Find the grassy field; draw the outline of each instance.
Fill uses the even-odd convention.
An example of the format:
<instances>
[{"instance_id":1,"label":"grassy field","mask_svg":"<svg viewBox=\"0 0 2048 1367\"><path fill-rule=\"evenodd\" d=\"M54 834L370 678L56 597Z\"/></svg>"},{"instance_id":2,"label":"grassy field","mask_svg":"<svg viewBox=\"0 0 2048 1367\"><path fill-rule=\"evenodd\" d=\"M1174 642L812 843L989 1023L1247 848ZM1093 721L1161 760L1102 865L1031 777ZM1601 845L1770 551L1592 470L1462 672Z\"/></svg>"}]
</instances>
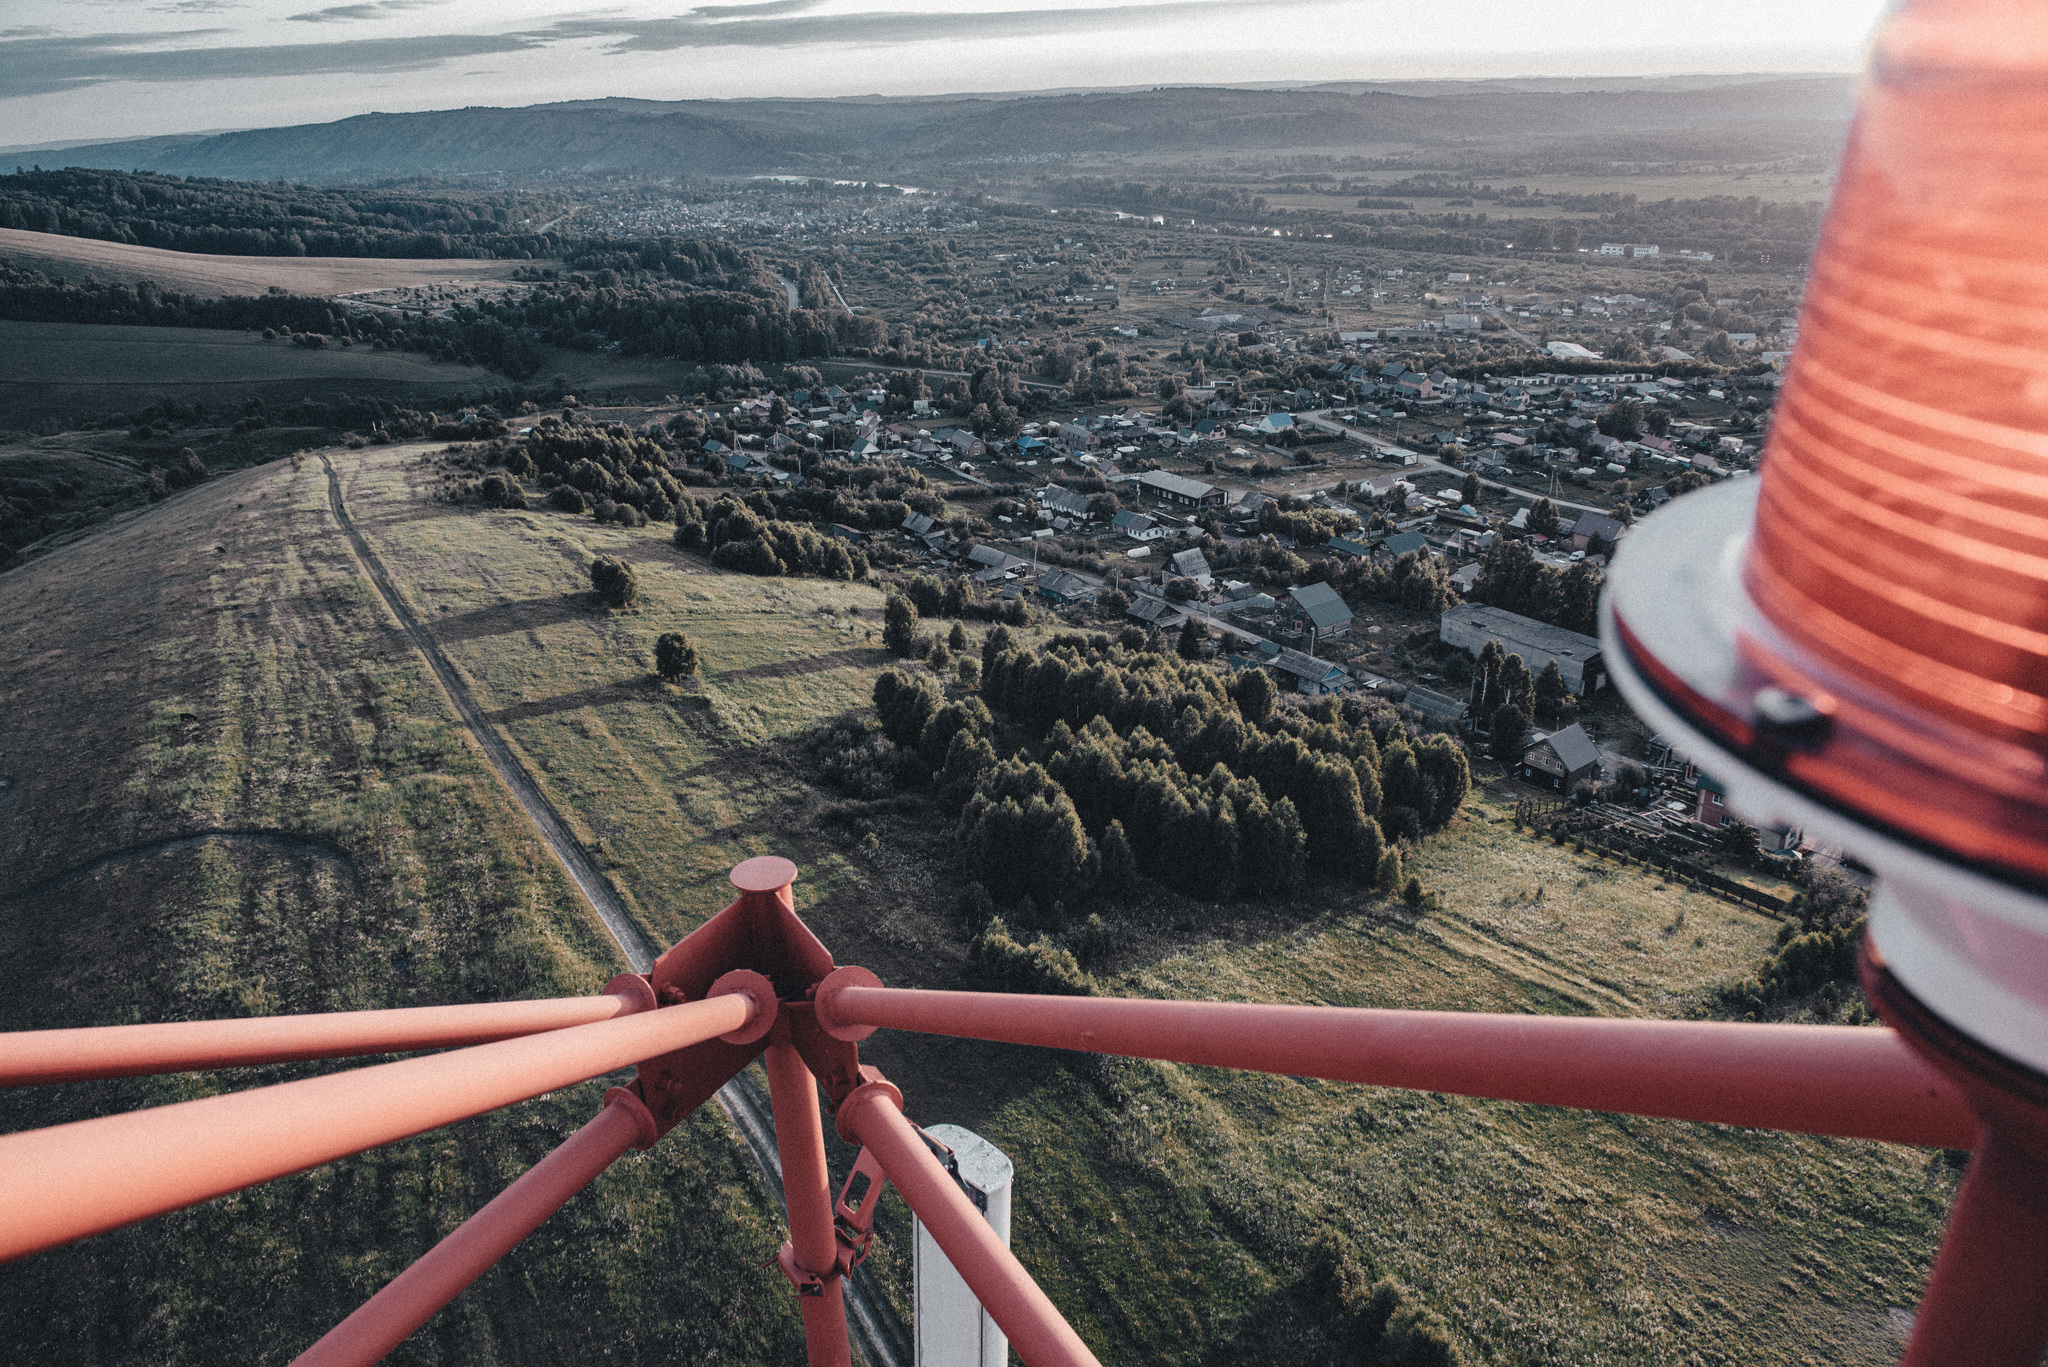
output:
<instances>
[{"instance_id":1,"label":"grassy field","mask_svg":"<svg viewBox=\"0 0 2048 1367\"><path fill-rule=\"evenodd\" d=\"M220 405L260 398L267 406L297 399L372 394L396 400L432 400L460 391L508 384L504 377L481 368L437 362L417 353L353 348L308 349L264 340L257 334L222 330L0 321L0 428L30 428L52 418L138 411L166 400Z\"/></svg>"},{"instance_id":2,"label":"grassy field","mask_svg":"<svg viewBox=\"0 0 2048 1367\"><path fill-rule=\"evenodd\" d=\"M508 377L483 368L433 360L419 353L358 347L309 349L262 340L259 334L220 330L0 321L0 430L44 430L51 433L111 414L134 413L167 400L217 406L259 399L271 407L302 399L333 400L342 395L374 396L405 405L447 403L454 395L510 386ZM554 383L595 401L611 395L657 404L665 394L681 392L692 367L663 359L552 349L534 383Z\"/></svg>"},{"instance_id":3,"label":"grassy field","mask_svg":"<svg viewBox=\"0 0 2048 1367\"><path fill-rule=\"evenodd\" d=\"M995 1046L879 1036L866 1052L905 1087L915 1118L976 1126L1020 1159L1019 1250L1110 1360L1283 1360L1314 1338L1313 1319L1267 1313L1294 1294L1306 1242L1317 1228L1337 1228L1375 1267L1417 1285L1491 1362L1674 1361L1889 1361L1935 1239L1954 1174L1926 1153L1138 1064L1082 1064ZM438 510L425 499L439 477L425 455L349 456L349 505L559 807L575 818L638 916L657 937L674 937L727 899L721 875L735 858L775 850L799 860L798 907L840 957L903 984L959 985L963 959L943 813L870 814L844 826L809 785L791 737L863 699L876 668L874 593L838 584L731 577L674 554L656 529L624 531L554 514ZM1680 1015L1768 950L1776 923L1638 872L1513 835L1502 810L1478 799L1416 862L1441 907L1420 920L1327 892L1293 908L1208 908L1164 895L1131 910L1124 948L1105 970L1115 990L1254 1000L1641 1015ZM632 612L594 619L582 595L588 558L604 552L633 560L643 589ZM671 690L647 679L653 635L680 627L705 653L703 686ZM1272 1328L1301 1319L1307 1341Z\"/></svg>"},{"instance_id":4,"label":"grassy field","mask_svg":"<svg viewBox=\"0 0 2048 1367\"><path fill-rule=\"evenodd\" d=\"M913 1119L975 1127L1018 1160L1017 1251L1108 1363L1326 1361L1328 1308L1308 1288L1311 1243L1331 1238L1444 1314L1477 1361L1497 1364L1890 1362L1925 1272L1956 1173L1926 1152L882 1034L863 1053L903 1086ZM12 902L0 959L17 1026L89 1019L487 995L597 979L610 961L597 933L487 777L318 512L318 463L247 471L0 580L0 707L27 705L28 724L0 756L1 896L111 849L236 821L308 832L354 860L367 892L352 896L333 858L216 843ZM863 704L880 667L878 595L871 587L731 576L673 552L656 526L632 532L550 512L485 511L435 502L443 471L426 447L332 452L352 516L536 779L657 939L674 939L726 901L725 869L756 852L796 858L798 908L838 957L904 986L965 983L948 815L920 797L853 811L812 787L797 738L814 723ZM1240 1000L1640 1015L1682 1015L1769 948L1776 923L1626 868L1514 834L1491 799L1478 798L1413 861L1438 903L1421 917L1326 887L1285 906L1209 906L1155 891L1116 911L1115 943L1096 965L1108 991ZM786 1296L749 1269L773 1234L724 1124L702 1116L646 1159L647 1177L688 1193L656 1204L638 1169L544 1232L528 1263L470 1294L426 1335L485 1335L505 1362L549 1360L520 1334L540 1304L565 1305L546 1350L619 1343L615 1306L658 1299L731 1362L795 1362ZM44 1259L0 1275L0 1306L73 1312L62 1279L244 1213L250 1245L360 1270L402 1256L423 1217L369 1201L357 1172L426 1183L441 1223L581 1115L568 1093L554 1102ZM139 1317L260 1302L242 1261L196 1291L159 1257L97 1300ZM297 1324L346 1307L356 1283L295 1264L279 1276ZM597 553L631 559L642 590L630 612L594 612L586 568ZM704 657L700 682L672 688L649 678L654 636L686 630ZM352 1232L360 1266L297 1233L309 1190ZM899 1306L906 1297L902 1207L889 1201L874 1269ZM585 1296L539 1272L602 1244L604 1293ZM634 1338L645 1360L702 1361L705 1354ZM735 1216L737 1232L704 1233L703 1204ZM671 1292L677 1262L709 1287Z\"/></svg>"},{"instance_id":5,"label":"grassy field","mask_svg":"<svg viewBox=\"0 0 2048 1367\"><path fill-rule=\"evenodd\" d=\"M422 662L404 646L328 516L320 465L281 463L223 477L0 579L0 979L0 1029L422 1004L590 991L620 967L612 947L459 728ZM154 1363L285 1362L595 1111L603 1083L588 1084L267 1187L0 1268L0 1340L12 1360ZM392 1362L789 1361L796 1318L779 1276L759 1268L783 1237L736 1135L714 1109L691 1120L654 1153L629 1158L393 1358ZM269 1068L0 1093L0 1129L13 1130L281 1079L309 1070Z\"/></svg>"},{"instance_id":6,"label":"grassy field","mask_svg":"<svg viewBox=\"0 0 2048 1367\"><path fill-rule=\"evenodd\" d=\"M164 290L206 297L261 294L274 287L295 294L321 296L370 290L428 287L463 281L503 279L535 263L493 260L218 256L13 229L0 229L0 257L27 268L76 280L87 274L105 284L149 281Z\"/></svg>"}]
</instances>

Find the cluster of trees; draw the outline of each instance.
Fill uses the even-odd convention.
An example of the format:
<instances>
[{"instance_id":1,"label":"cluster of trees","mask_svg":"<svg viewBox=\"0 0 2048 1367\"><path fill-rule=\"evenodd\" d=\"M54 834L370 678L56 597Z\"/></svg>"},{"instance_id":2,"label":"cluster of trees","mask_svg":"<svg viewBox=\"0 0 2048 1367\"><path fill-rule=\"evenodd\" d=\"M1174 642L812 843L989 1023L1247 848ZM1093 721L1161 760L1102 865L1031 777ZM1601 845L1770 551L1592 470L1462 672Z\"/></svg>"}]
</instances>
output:
<instances>
[{"instance_id":1,"label":"cluster of trees","mask_svg":"<svg viewBox=\"0 0 2048 1367\"><path fill-rule=\"evenodd\" d=\"M0 317L22 321L75 322L314 333L347 335L346 314L325 300L285 294L204 298L159 289L147 281L135 285L91 283L82 287L0 257Z\"/></svg>"},{"instance_id":2,"label":"cluster of trees","mask_svg":"<svg viewBox=\"0 0 2048 1367\"><path fill-rule=\"evenodd\" d=\"M1045 178L1038 183L1045 192L1072 203L1097 205L1126 211L1147 210L1168 214L1219 217L1259 217L1268 206L1265 197L1240 186L1187 182L1115 181L1101 177Z\"/></svg>"},{"instance_id":3,"label":"cluster of trees","mask_svg":"<svg viewBox=\"0 0 2048 1367\"><path fill-rule=\"evenodd\" d=\"M618 509L624 505L640 515L633 522L674 520L679 506L688 500L671 467L670 450L654 438L614 424L573 423L551 415L536 422L521 444L496 454L513 477L537 478L550 492L550 504L566 512L592 511L602 520L619 520Z\"/></svg>"},{"instance_id":4,"label":"cluster of trees","mask_svg":"<svg viewBox=\"0 0 2048 1367\"><path fill-rule=\"evenodd\" d=\"M1639 203L1634 195L1601 195L1597 196L1550 196L1553 202L1563 201L1563 207L1601 214L1600 230L1605 240L1655 242L1713 251L1717 257L1753 264L1766 259L1775 266L1804 263L1817 240L1824 205L1818 201L1767 201L1758 197L1715 196Z\"/></svg>"},{"instance_id":5,"label":"cluster of trees","mask_svg":"<svg viewBox=\"0 0 2048 1367\"><path fill-rule=\"evenodd\" d=\"M866 578L870 567L863 550L805 524L776 518L774 507L763 495L726 494L709 503L690 496L677 505L674 544L681 550L709 553L714 565L759 576L808 576L846 581Z\"/></svg>"},{"instance_id":6,"label":"cluster of trees","mask_svg":"<svg viewBox=\"0 0 2048 1367\"><path fill-rule=\"evenodd\" d=\"M699 662L698 652L685 633L669 632L658 636L656 643L656 670L659 676L670 683L696 673Z\"/></svg>"},{"instance_id":7,"label":"cluster of trees","mask_svg":"<svg viewBox=\"0 0 2048 1367\"><path fill-rule=\"evenodd\" d=\"M1038 653L998 626L983 642L980 696L949 702L924 676L891 670L876 684L875 702L883 733L965 797L958 835L965 870L1003 906L1029 901L1046 924L1061 924L1092 890L1142 873L1202 899L1284 895L1312 872L1392 892L1402 887L1400 856L1386 834L1413 839L1448 822L1470 789L1463 751L1447 736L1413 734L1384 702L1327 700L1313 716L1275 707L1275 686L1261 670L1226 676L1131 641L1063 634ZM1033 739L1025 751L1001 759L994 746L996 717Z\"/></svg>"},{"instance_id":8,"label":"cluster of trees","mask_svg":"<svg viewBox=\"0 0 2048 1367\"><path fill-rule=\"evenodd\" d=\"M520 190L437 192L399 188L333 189L74 168L37 170L0 176L0 226L188 252L228 255L518 259L554 255L563 240L557 235L535 233L526 225L554 219L569 202L566 195Z\"/></svg>"},{"instance_id":9,"label":"cluster of trees","mask_svg":"<svg viewBox=\"0 0 2048 1367\"><path fill-rule=\"evenodd\" d=\"M1290 538L1301 546L1321 546L1335 536L1348 535L1359 530L1359 519L1354 515L1335 510L1315 508L1304 500L1290 498L1271 500L1261 505L1258 511L1257 525L1260 532Z\"/></svg>"},{"instance_id":10,"label":"cluster of trees","mask_svg":"<svg viewBox=\"0 0 2048 1367\"><path fill-rule=\"evenodd\" d=\"M636 272L628 277L608 268L587 276L581 272L537 285L522 294L481 303L470 326L490 321L554 346L584 350L611 347L627 353L660 356L691 363L784 363L805 357L876 351L885 343L881 323L872 316L787 309L785 293L753 254L721 246L723 275L705 269L694 276Z\"/></svg>"},{"instance_id":11,"label":"cluster of trees","mask_svg":"<svg viewBox=\"0 0 2048 1367\"><path fill-rule=\"evenodd\" d=\"M977 582L963 574L943 579L933 575L911 575L900 581L898 592L891 593L885 607L884 646L905 658L927 658L934 647L919 631L920 621L946 619L992 621L1014 626L1027 625L1032 613L1023 597L988 597ZM962 629L956 627L947 640L948 648L957 651L965 644Z\"/></svg>"},{"instance_id":12,"label":"cluster of trees","mask_svg":"<svg viewBox=\"0 0 2048 1367\"><path fill-rule=\"evenodd\" d=\"M778 364L809 356L880 353L886 338L874 317L787 310L785 293L757 257L723 244L662 240L668 251L659 271L624 276L610 268L537 283L528 291L457 307L449 317L371 311L353 314L325 300L282 293L205 299L161 290L146 282L133 286L90 283L82 287L0 260L0 317L17 320L107 323L265 331L324 346L328 341L413 351L441 360L492 368L514 379L532 378L545 364L547 345L588 351L604 347L707 365Z\"/></svg>"},{"instance_id":13,"label":"cluster of trees","mask_svg":"<svg viewBox=\"0 0 2048 1367\"><path fill-rule=\"evenodd\" d=\"M1716 996L1720 1010L1739 1019L1773 1021L1810 1008L1824 1020L1830 1019L1845 1001L1851 1002L1851 1017L1860 1021L1867 1010L1857 987L1856 955L1867 913L1867 894L1835 869L1814 869L1806 875L1806 887L1793 904L1790 917L1781 927L1775 949L1748 977L1723 987Z\"/></svg>"},{"instance_id":14,"label":"cluster of trees","mask_svg":"<svg viewBox=\"0 0 2048 1367\"><path fill-rule=\"evenodd\" d=\"M797 511L819 523L835 523L870 531L894 531L914 512L935 517L944 514L944 501L932 492L926 475L892 459L851 464L829 460L810 467L804 488L788 492L779 503L784 512Z\"/></svg>"},{"instance_id":15,"label":"cluster of trees","mask_svg":"<svg viewBox=\"0 0 2048 1367\"><path fill-rule=\"evenodd\" d=\"M1546 661L1541 673L1533 675L1520 655L1506 651L1498 641L1487 640L1474 664L1468 665L1462 653L1453 657L1455 678L1471 677L1471 704L1475 715L1487 719L1492 755L1511 767L1522 755L1521 743L1533 714L1545 726L1561 723L1576 706L1556 661Z\"/></svg>"},{"instance_id":16,"label":"cluster of trees","mask_svg":"<svg viewBox=\"0 0 2048 1367\"><path fill-rule=\"evenodd\" d=\"M1597 633L1597 609L1604 577L1599 570L1582 562L1566 570L1539 562L1527 542L1497 539L1484 556L1470 595L1473 600L1589 635Z\"/></svg>"},{"instance_id":17,"label":"cluster of trees","mask_svg":"<svg viewBox=\"0 0 2048 1367\"><path fill-rule=\"evenodd\" d=\"M1435 617L1458 601L1458 593L1450 581L1445 562L1425 552L1407 552L1386 565L1370 559L1352 559L1332 567L1327 580L1344 598L1377 601Z\"/></svg>"}]
</instances>

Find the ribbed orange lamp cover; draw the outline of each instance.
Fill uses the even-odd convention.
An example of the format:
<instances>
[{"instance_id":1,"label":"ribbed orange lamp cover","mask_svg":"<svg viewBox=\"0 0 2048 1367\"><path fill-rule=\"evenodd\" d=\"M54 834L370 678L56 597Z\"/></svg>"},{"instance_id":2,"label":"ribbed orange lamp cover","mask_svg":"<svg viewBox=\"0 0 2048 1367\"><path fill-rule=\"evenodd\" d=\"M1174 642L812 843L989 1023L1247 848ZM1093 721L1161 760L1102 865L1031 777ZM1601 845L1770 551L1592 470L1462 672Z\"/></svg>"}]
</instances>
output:
<instances>
[{"instance_id":1,"label":"ribbed orange lamp cover","mask_svg":"<svg viewBox=\"0 0 2048 1367\"><path fill-rule=\"evenodd\" d=\"M1908 707L1931 710L1981 734L2048 750L2048 6L2004 0L1928 0L1903 6L1881 30L1809 284L1797 347L1767 446L1758 511L1743 574L1748 590L1770 622L1826 669Z\"/></svg>"}]
</instances>

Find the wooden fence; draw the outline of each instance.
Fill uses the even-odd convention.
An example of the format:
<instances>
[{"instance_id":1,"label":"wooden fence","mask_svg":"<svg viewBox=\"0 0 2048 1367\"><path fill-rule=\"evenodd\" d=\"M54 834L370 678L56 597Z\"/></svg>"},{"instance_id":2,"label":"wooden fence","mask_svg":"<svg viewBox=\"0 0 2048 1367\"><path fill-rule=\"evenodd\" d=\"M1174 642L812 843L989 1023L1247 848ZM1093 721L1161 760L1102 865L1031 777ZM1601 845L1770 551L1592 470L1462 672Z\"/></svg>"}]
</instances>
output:
<instances>
[{"instance_id":1,"label":"wooden fence","mask_svg":"<svg viewBox=\"0 0 2048 1367\"><path fill-rule=\"evenodd\" d=\"M1668 878L1780 919L1790 916L1794 899L1780 898L1716 873L1693 862L1660 849L1646 841L1630 840L1608 831L1569 831L1554 825L1539 825L1536 818L1556 812L1567 803L1530 803L1517 805L1517 822L1528 825L1539 838L1546 835L1557 844L1568 843L1666 874ZM1525 806L1532 810L1528 818L1521 815Z\"/></svg>"}]
</instances>

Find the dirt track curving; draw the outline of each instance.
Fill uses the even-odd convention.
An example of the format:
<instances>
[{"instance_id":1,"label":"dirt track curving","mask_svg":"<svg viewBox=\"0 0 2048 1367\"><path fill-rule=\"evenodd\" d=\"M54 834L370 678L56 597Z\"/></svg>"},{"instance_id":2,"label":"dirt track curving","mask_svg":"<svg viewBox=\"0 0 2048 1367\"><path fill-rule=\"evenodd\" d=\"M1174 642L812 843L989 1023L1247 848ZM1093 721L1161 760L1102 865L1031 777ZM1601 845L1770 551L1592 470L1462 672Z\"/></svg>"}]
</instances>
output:
<instances>
[{"instance_id":1,"label":"dirt track curving","mask_svg":"<svg viewBox=\"0 0 2048 1367\"><path fill-rule=\"evenodd\" d=\"M635 972L648 972L658 951L491 724L455 668L398 593L382 563L347 513L338 473L327 453L320 454L327 476L329 506L381 600L430 667L448 698L501 780L533 821L538 833L584 895ZM850 1276L846 1296L850 1332L869 1367L910 1367L909 1334L861 1268ZM783 1205L782 1179L771 1111L744 1072L719 1091L717 1098L738 1129L766 1179L778 1206Z\"/></svg>"}]
</instances>

